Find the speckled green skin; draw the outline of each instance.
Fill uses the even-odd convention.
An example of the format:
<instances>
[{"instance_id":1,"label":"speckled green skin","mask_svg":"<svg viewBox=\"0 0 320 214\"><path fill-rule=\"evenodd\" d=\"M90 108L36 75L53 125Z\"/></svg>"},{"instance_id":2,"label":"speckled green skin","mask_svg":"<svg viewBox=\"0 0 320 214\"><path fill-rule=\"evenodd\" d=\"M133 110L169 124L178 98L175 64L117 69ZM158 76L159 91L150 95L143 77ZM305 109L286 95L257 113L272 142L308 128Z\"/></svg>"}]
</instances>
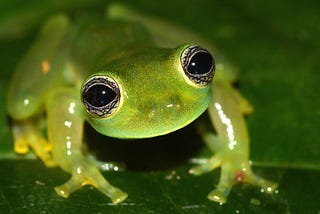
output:
<instances>
[{"instance_id":1,"label":"speckled green skin","mask_svg":"<svg viewBox=\"0 0 320 214\"><path fill-rule=\"evenodd\" d=\"M243 115L250 112L251 108L247 101L235 90L230 86L236 77L231 65L213 51L217 64L217 74L211 86L201 87L190 84L183 75L180 58L186 42L198 43L212 51L212 47L200 38L185 30L162 21L141 15L122 6L114 5L109 8L106 19L87 16L73 20L62 14L54 16L44 23L38 37L26 55L17 66L9 90L7 104L8 113L13 118L13 132L16 153L27 154L29 146L48 167L58 166L73 175L69 181L55 189L58 194L65 197L83 185L90 184L111 198L112 202L116 204L124 200L127 194L109 184L96 167L82 152L83 122L87 121L99 132L108 136L120 138L146 138L165 134L177 130L192 122L207 109L212 122L216 129L216 135L212 130L200 125L199 130L208 146L215 154L204 163L191 169L190 173L198 175L221 166L221 178L217 188L208 195L209 200L224 203L234 182L243 181L261 186L266 192L272 192L276 185L256 176L252 173L249 158L249 140ZM81 102L80 93L82 85L90 76L97 74L107 74L117 80L121 90L120 103L116 112L107 118L99 118L88 114ZM41 135L42 121L46 120L47 138Z\"/></svg>"}]
</instances>

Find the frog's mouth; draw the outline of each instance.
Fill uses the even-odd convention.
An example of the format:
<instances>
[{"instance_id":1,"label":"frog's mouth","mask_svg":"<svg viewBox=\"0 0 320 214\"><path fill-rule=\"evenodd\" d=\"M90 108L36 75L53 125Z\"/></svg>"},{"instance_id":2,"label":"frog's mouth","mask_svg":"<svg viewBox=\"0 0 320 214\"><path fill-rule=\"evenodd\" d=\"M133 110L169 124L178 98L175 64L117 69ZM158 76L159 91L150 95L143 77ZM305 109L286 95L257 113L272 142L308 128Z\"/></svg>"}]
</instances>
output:
<instances>
[{"instance_id":1,"label":"frog's mouth","mask_svg":"<svg viewBox=\"0 0 320 214\"><path fill-rule=\"evenodd\" d=\"M122 112L120 109L114 117L105 119L89 118L90 124L100 133L107 136L122 139L135 139L150 138L165 135L171 133L184 127L191 123L201 115L206 109L210 100L210 95L207 100L202 101L202 106L196 105L183 106L180 102L170 102L170 103L157 108L147 108L143 106L144 111L138 111L139 108L127 109Z\"/></svg>"}]
</instances>

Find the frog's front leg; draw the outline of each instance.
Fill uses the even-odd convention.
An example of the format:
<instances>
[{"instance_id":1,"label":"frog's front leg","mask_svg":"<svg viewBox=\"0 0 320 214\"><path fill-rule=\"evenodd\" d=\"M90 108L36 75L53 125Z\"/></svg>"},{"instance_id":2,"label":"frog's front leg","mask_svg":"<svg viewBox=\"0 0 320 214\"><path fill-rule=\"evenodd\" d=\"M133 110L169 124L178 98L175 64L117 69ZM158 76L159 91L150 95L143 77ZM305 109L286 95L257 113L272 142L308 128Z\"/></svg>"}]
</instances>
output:
<instances>
[{"instance_id":1,"label":"frog's front leg","mask_svg":"<svg viewBox=\"0 0 320 214\"><path fill-rule=\"evenodd\" d=\"M77 91L70 88L62 88L55 91L46 104L47 116L48 139L52 146L52 155L54 159L61 168L72 175L69 181L62 185L55 188L56 192L63 197L68 197L68 195L82 186L90 184L95 187L104 194L111 198L112 202L115 204L119 203L127 197L127 194L114 187L106 180L92 161L82 153L83 131L84 117L82 107L78 100L80 99Z\"/></svg>"},{"instance_id":2,"label":"frog's front leg","mask_svg":"<svg viewBox=\"0 0 320 214\"><path fill-rule=\"evenodd\" d=\"M204 140L215 154L204 163L191 169L190 173L198 175L215 169L220 166L221 170L220 180L216 188L208 194L208 199L221 203L225 203L228 195L233 185L239 182L244 182L259 186L266 192L270 193L274 191L277 186L276 184L268 181L256 175L252 171L249 156L249 140L248 133L244 118L244 114L249 113L252 109L246 100L237 92L233 89L229 83L223 82L215 82L212 91L213 98L208 110L211 120L216 130L217 135L203 126L200 126L199 130L204 138Z\"/></svg>"}]
</instances>

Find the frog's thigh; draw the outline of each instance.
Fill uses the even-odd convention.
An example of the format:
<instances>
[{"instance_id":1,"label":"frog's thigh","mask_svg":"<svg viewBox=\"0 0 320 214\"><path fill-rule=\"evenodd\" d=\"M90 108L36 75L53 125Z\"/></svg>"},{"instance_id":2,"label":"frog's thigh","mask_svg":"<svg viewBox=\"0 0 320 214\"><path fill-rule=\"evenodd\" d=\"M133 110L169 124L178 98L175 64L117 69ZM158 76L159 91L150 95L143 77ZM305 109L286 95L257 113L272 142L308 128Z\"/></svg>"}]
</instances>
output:
<instances>
[{"instance_id":1,"label":"frog's thigh","mask_svg":"<svg viewBox=\"0 0 320 214\"><path fill-rule=\"evenodd\" d=\"M8 92L7 101L7 110L11 117L17 120L24 120L33 116L41 111L47 92L61 84L66 64L66 58L67 48L65 43L67 34L69 29L69 20L63 15L56 15L52 17L44 24L35 41L16 67L15 72L12 78Z\"/></svg>"},{"instance_id":2,"label":"frog's thigh","mask_svg":"<svg viewBox=\"0 0 320 214\"><path fill-rule=\"evenodd\" d=\"M220 76L218 81L214 82L212 89L213 99L224 104L233 107L231 108L237 112L233 114L239 115L239 116L252 113L254 109L253 107L247 99L243 97L243 95L235 88L232 85L229 81L228 77Z\"/></svg>"},{"instance_id":3,"label":"frog's thigh","mask_svg":"<svg viewBox=\"0 0 320 214\"><path fill-rule=\"evenodd\" d=\"M16 153L21 154L26 154L31 146L35 154L44 162L47 167L52 167L56 165L52 158L50 153L51 149L51 145L47 143L46 139L43 136L41 131L43 127L42 128L43 117L38 115L27 119L19 121L15 120L12 121L12 128L14 140L14 149Z\"/></svg>"},{"instance_id":4,"label":"frog's thigh","mask_svg":"<svg viewBox=\"0 0 320 214\"><path fill-rule=\"evenodd\" d=\"M247 99L243 97L241 93L236 89L232 87L229 88L230 92L234 98L236 100L239 107L241 113L244 114L248 114L252 113L254 109L253 107Z\"/></svg>"},{"instance_id":5,"label":"frog's thigh","mask_svg":"<svg viewBox=\"0 0 320 214\"><path fill-rule=\"evenodd\" d=\"M61 168L72 175L70 180L64 184L55 188L56 192L63 197L68 197L68 195L81 187L81 186L89 184L95 187L104 194L111 198L112 202L115 204L124 200L127 196L127 194L109 184L92 161L82 153L83 141L82 137L83 133L83 112L81 104L78 100L80 100L78 92L71 88L60 88L53 94L46 106L47 114L48 140L52 143L52 154L54 159Z\"/></svg>"}]
</instances>

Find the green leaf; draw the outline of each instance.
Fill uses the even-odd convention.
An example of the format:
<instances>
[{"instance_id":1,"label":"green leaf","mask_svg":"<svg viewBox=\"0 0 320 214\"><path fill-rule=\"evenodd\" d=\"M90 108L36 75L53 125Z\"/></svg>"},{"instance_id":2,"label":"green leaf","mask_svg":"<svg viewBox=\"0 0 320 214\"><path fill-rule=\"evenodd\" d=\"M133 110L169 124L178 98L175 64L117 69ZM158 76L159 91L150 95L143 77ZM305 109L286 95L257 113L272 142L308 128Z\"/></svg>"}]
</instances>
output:
<instances>
[{"instance_id":1,"label":"green leaf","mask_svg":"<svg viewBox=\"0 0 320 214\"><path fill-rule=\"evenodd\" d=\"M320 46L319 3L315 1L306 2L278 1L222 1L194 0L181 2L177 0L167 0L155 2L129 0L128 4L143 12L166 19L193 30L213 43L238 66L241 74L237 86L244 95L253 104L255 111L247 118L251 139L251 155L256 173L279 183L279 193L271 195L261 193L257 187L241 184L234 187L228 199L228 203L222 206L207 200L206 195L217 184L219 177L219 170L202 176L192 176L187 173L190 166L188 159L208 153L201 143L200 137L195 134L192 126L165 137L140 141L114 142L94 132L90 127L86 127L87 135L95 143L89 146L94 153L105 160L125 163L128 170L119 172L104 172L105 177L113 184L129 193L128 200L114 207L108 199L92 187L85 187L74 193L67 200L55 194L53 187L66 181L70 176L58 168L47 168L30 154L27 159L13 154L9 121L5 109L5 99L8 83L15 66L32 41L40 22L49 14L58 11L76 12L85 9L102 11L105 3L99 0L91 1L82 0L78 5L73 1L31 1L26 5L17 0L12 1L6 0L0 2L0 66L1 70L0 91L0 213L141 213L318 213L320 209L319 203L320 193L320 145L318 130L320 118L320 105L318 81L320 80Z\"/></svg>"}]
</instances>

